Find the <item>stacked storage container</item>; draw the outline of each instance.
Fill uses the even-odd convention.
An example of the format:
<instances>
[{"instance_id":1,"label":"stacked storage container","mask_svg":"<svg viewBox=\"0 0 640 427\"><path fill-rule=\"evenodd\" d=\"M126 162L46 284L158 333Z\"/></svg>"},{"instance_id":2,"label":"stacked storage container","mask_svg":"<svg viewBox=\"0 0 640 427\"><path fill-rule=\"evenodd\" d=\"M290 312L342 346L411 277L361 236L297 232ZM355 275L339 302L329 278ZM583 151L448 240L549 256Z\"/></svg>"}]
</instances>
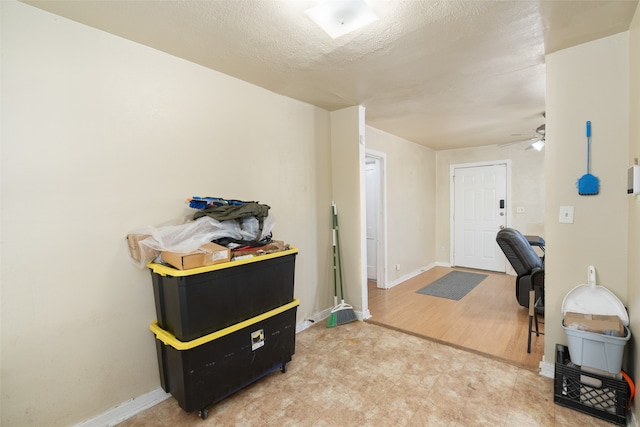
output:
<instances>
[{"instance_id":1,"label":"stacked storage container","mask_svg":"<svg viewBox=\"0 0 640 427\"><path fill-rule=\"evenodd\" d=\"M630 397L629 385L621 369L625 346L631 336L627 311L621 301L607 288L595 285L595 268L588 266L588 284L575 287L565 297L562 305L563 321L562 327L566 334L568 347L557 345L554 381L554 401L560 405L572 408L620 425L625 425ZM602 331L594 332L602 324Z\"/></svg>"},{"instance_id":2,"label":"stacked storage container","mask_svg":"<svg viewBox=\"0 0 640 427\"><path fill-rule=\"evenodd\" d=\"M149 327L155 335L162 388L177 400L181 408L188 412L199 410L203 420L208 414L208 407L273 371L279 369L284 372L295 351L295 329L298 300L293 298L296 248L281 252L188 270L180 270L158 264L150 264L158 320Z\"/></svg>"}]
</instances>

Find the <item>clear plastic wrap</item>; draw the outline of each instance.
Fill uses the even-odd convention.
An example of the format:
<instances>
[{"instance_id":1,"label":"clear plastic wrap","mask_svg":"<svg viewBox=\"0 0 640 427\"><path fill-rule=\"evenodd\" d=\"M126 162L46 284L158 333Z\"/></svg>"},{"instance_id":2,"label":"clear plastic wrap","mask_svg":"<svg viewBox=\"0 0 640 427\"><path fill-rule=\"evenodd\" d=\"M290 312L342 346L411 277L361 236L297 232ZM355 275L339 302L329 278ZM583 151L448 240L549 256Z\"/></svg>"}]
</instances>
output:
<instances>
[{"instance_id":1,"label":"clear plastic wrap","mask_svg":"<svg viewBox=\"0 0 640 427\"><path fill-rule=\"evenodd\" d=\"M259 230L259 221L254 217L246 217L242 221L230 220L221 222L207 216L181 223L158 226L147 226L130 231L126 239L130 258L141 269L154 260L163 251L168 251L180 253L186 253L194 251L204 244L218 239L229 238L240 240L255 240ZM265 218L261 237L270 235L275 224L274 218L270 215Z\"/></svg>"}]
</instances>

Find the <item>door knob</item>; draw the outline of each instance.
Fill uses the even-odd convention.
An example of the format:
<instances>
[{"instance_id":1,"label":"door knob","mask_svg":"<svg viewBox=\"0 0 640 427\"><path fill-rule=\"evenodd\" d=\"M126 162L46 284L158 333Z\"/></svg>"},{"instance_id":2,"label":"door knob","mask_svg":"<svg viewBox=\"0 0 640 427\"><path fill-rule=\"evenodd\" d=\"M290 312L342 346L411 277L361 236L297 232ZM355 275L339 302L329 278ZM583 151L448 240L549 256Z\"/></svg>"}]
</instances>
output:
<instances>
[{"instance_id":1,"label":"door knob","mask_svg":"<svg viewBox=\"0 0 640 427\"><path fill-rule=\"evenodd\" d=\"M505 229L505 226L504 225L500 225L499 229L500 228L501 229Z\"/></svg>"}]
</instances>

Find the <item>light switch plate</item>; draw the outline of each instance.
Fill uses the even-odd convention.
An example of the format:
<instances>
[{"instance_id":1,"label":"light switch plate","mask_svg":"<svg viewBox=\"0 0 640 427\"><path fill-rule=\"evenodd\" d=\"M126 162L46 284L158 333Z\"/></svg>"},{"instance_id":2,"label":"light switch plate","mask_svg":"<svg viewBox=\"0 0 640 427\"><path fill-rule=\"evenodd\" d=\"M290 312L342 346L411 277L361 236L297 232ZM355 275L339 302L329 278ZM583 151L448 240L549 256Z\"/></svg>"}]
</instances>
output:
<instances>
[{"instance_id":1,"label":"light switch plate","mask_svg":"<svg viewBox=\"0 0 640 427\"><path fill-rule=\"evenodd\" d=\"M574 219L574 207L572 206L560 206L559 221L561 223L572 223L574 222L573 217Z\"/></svg>"}]
</instances>

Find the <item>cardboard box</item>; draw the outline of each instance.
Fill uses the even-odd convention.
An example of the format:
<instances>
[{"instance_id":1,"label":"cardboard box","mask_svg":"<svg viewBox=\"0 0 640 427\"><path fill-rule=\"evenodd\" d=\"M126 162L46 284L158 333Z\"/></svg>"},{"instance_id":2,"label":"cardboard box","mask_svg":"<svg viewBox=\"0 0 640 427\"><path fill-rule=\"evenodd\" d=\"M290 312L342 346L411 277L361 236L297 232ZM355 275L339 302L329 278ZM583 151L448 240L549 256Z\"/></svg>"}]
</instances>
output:
<instances>
[{"instance_id":1,"label":"cardboard box","mask_svg":"<svg viewBox=\"0 0 640 427\"><path fill-rule=\"evenodd\" d=\"M601 315L566 312L564 320L564 326L568 328L601 334L604 331L612 330L617 332L619 337L625 337L625 331L621 319L615 315Z\"/></svg>"},{"instance_id":2,"label":"cardboard box","mask_svg":"<svg viewBox=\"0 0 640 427\"><path fill-rule=\"evenodd\" d=\"M223 246L212 243L206 243L196 250L188 253L179 253L167 251L163 251L161 254L163 260L174 267L180 270L186 270L216 264L227 262L230 260L230 250Z\"/></svg>"},{"instance_id":3,"label":"cardboard box","mask_svg":"<svg viewBox=\"0 0 640 427\"><path fill-rule=\"evenodd\" d=\"M130 256L136 261L139 262L145 261L148 262L154 259L159 253L148 247L142 246L140 244L141 241L151 236L147 234L129 234L126 238Z\"/></svg>"}]
</instances>

